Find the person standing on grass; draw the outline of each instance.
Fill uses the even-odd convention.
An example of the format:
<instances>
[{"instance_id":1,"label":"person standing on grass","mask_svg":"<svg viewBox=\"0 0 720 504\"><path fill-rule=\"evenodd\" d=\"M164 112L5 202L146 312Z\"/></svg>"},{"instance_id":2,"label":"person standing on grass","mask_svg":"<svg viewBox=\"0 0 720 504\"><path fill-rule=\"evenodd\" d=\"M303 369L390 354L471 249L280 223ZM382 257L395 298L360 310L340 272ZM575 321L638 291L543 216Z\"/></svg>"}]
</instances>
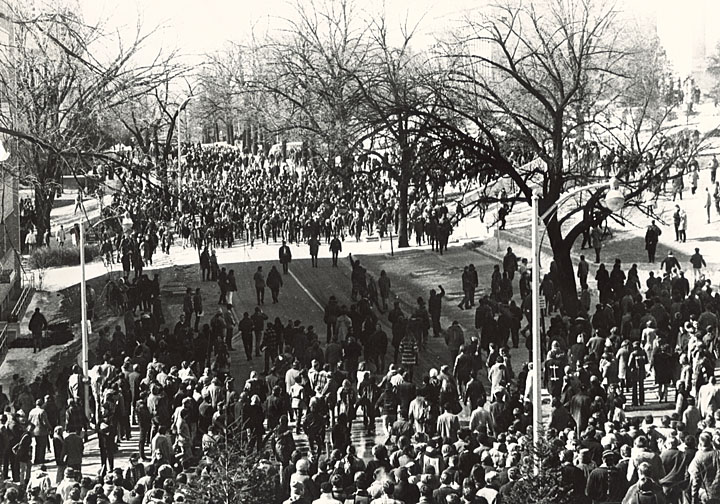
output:
<instances>
[{"instance_id":1,"label":"person standing on grass","mask_svg":"<svg viewBox=\"0 0 720 504\"><path fill-rule=\"evenodd\" d=\"M709 187L706 187L706 194L704 207L706 210L707 218L707 222L709 225L710 221L711 212L712 204L712 199Z\"/></svg>"},{"instance_id":2,"label":"person standing on grass","mask_svg":"<svg viewBox=\"0 0 720 504\"><path fill-rule=\"evenodd\" d=\"M57 235L57 239L60 248L63 248L65 244L66 238L66 232L62 224L61 224ZM709 218L709 206L708 208L708 220ZM708 195L709 197L709 193L708 191Z\"/></svg>"},{"instance_id":3,"label":"person standing on grass","mask_svg":"<svg viewBox=\"0 0 720 504\"><path fill-rule=\"evenodd\" d=\"M438 338L442 330L440 320L442 309L442 300L445 295L445 291L441 285L438 285L439 293L438 293L433 289L430 290L428 302L428 310L431 320L433 332L433 337Z\"/></svg>"},{"instance_id":4,"label":"person standing on grass","mask_svg":"<svg viewBox=\"0 0 720 504\"><path fill-rule=\"evenodd\" d=\"M699 248L695 248L695 252L690 258L690 262L693 267L693 278L696 283L703 278L702 268L707 266L705 261L703 257L699 252Z\"/></svg>"},{"instance_id":5,"label":"person standing on grass","mask_svg":"<svg viewBox=\"0 0 720 504\"><path fill-rule=\"evenodd\" d=\"M658 241L659 243L659 236L663 233L660 229L656 224L654 220L652 220L650 226L648 226L645 237L645 248L647 252L648 256L648 263L655 263L655 257Z\"/></svg>"},{"instance_id":6,"label":"person standing on grass","mask_svg":"<svg viewBox=\"0 0 720 504\"><path fill-rule=\"evenodd\" d=\"M28 327L32 335L33 347L33 354L42 350L42 333L48 328L48 323L45 317L41 312L39 307L36 307L34 312L29 322Z\"/></svg>"},{"instance_id":7,"label":"person standing on grass","mask_svg":"<svg viewBox=\"0 0 720 504\"><path fill-rule=\"evenodd\" d=\"M508 278L512 281L514 277L514 275L518 268L518 258L513 252L511 247L507 247L507 252L503 259L503 269L507 274Z\"/></svg>"}]
</instances>

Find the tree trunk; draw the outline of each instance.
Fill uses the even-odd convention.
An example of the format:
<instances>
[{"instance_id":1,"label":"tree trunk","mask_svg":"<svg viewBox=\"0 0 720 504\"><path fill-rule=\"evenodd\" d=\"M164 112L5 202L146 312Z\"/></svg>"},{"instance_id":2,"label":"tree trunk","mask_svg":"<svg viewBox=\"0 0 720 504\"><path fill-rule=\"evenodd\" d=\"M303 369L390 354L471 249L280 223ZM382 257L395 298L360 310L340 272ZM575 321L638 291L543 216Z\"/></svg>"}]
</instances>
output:
<instances>
[{"instance_id":1,"label":"tree trunk","mask_svg":"<svg viewBox=\"0 0 720 504\"><path fill-rule=\"evenodd\" d=\"M579 307L579 303L575 278L575 271L571 256L571 248L563 245L553 249L554 260L557 267L557 271L559 284L557 287L560 291L562 298L564 308L567 314L572 317L576 317Z\"/></svg>"},{"instance_id":2,"label":"tree trunk","mask_svg":"<svg viewBox=\"0 0 720 504\"><path fill-rule=\"evenodd\" d=\"M400 180L398 185L399 195L399 202L397 210L398 214L398 227L397 231L398 237L398 248L405 248L409 247L408 230L408 203L409 181L409 177L405 176L401 174Z\"/></svg>"},{"instance_id":3,"label":"tree trunk","mask_svg":"<svg viewBox=\"0 0 720 504\"><path fill-rule=\"evenodd\" d=\"M34 203L35 207L36 217L37 234L42 237L46 230L50 229L51 212L55 197L55 190L49 190L42 186L37 186L35 189Z\"/></svg>"}]
</instances>

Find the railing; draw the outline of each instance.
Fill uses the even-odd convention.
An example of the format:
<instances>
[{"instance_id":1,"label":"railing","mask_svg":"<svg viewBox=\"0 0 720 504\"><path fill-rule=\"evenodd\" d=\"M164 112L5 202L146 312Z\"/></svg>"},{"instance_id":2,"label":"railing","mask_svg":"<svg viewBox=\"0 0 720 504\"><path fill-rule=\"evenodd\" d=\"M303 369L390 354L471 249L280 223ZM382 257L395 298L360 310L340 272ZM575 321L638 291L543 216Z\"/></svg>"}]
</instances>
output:
<instances>
[{"instance_id":1,"label":"railing","mask_svg":"<svg viewBox=\"0 0 720 504\"><path fill-rule=\"evenodd\" d=\"M0 332L0 362L2 362L8 351L8 328L9 324L6 323L2 330Z\"/></svg>"},{"instance_id":2,"label":"railing","mask_svg":"<svg viewBox=\"0 0 720 504\"><path fill-rule=\"evenodd\" d=\"M22 312L25 308L32 290L34 288L30 285L26 285L22 289L20 296L14 307L11 312L10 316L10 320L19 322L20 316Z\"/></svg>"}]
</instances>

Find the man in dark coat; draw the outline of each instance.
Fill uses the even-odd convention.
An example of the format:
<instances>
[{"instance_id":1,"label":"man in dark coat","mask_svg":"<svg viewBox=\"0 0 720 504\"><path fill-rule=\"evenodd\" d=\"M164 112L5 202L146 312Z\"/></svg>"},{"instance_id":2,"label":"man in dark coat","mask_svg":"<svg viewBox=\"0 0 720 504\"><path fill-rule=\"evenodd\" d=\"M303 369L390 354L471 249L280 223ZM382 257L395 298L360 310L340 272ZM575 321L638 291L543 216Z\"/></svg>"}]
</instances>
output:
<instances>
[{"instance_id":1,"label":"man in dark coat","mask_svg":"<svg viewBox=\"0 0 720 504\"><path fill-rule=\"evenodd\" d=\"M28 327L32 334L33 346L33 353L39 352L42 348L42 332L47 329L48 324L44 315L40 312L40 308L38 306L30 319Z\"/></svg>"},{"instance_id":2,"label":"man in dark coat","mask_svg":"<svg viewBox=\"0 0 720 504\"><path fill-rule=\"evenodd\" d=\"M645 248L647 252L648 256L648 262L653 263L655 262L655 255L659 237L662 233L658 226L656 225L654 220L652 220L650 226L648 226L645 237Z\"/></svg>"},{"instance_id":3,"label":"man in dark coat","mask_svg":"<svg viewBox=\"0 0 720 504\"><path fill-rule=\"evenodd\" d=\"M433 331L433 337L439 337L441 329L440 320L442 305L442 299L445 295L445 291L441 285L437 285L440 291L438 294L433 288L430 292L430 295L428 301L428 310L431 319Z\"/></svg>"},{"instance_id":4,"label":"man in dark coat","mask_svg":"<svg viewBox=\"0 0 720 504\"><path fill-rule=\"evenodd\" d=\"M283 269L283 273L286 274L289 272L289 265L293 256L289 247L283 239L281 246L279 250L279 261L282 265Z\"/></svg>"},{"instance_id":5,"label":"man in dark coat","mask_svg":"<svg viewBox=\"0 0 720 504\"><path fill-rule=\"evenodd\" d=\"M518 268L518 258L513 252L511 247L507 247L507 252L503 259L503 269L507 274L508 278L512 281L514 277L514 275Z\"/></svg>"},{"instance_id":6,"label":"man in dark coat","mask_svg":"<svg viewBox=\"0 0 720 504\"><path fill-rule=\"evenodd\" d=\"M611 450L605 450L602 454L602 465L594 469L588 477L586 487L586 495L591 499L593 504L608 503L620 503L623 499L627 490L627 479L616 466L619 459L619 454Z\"/></svg>"}]
</instances>

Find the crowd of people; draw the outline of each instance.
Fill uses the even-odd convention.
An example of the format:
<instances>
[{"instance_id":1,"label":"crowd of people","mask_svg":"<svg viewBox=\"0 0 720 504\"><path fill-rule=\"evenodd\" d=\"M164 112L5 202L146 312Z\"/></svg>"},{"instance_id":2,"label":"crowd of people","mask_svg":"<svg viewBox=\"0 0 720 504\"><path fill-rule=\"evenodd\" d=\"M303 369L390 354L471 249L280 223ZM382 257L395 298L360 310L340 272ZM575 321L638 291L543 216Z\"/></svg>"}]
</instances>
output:
<instances>
[{"instance_id":1,"label":"crowd of people","mask_svg":"<svg viewBox=\"0 0 720 504\"><path fill-rule=\"evenodd\" d=\"M324 308L325 335L301 320L270 319L263 311L266 287L277 304L291 258L285 242L316 241L326 238L336 267L341 246L331 247L336 239L382 229L392 223L395 194L383 181L375 188L337 185L308 167L296 171L231 148L187 148L180 212L171 194L138 178L127 182L138 186L117 196L113 206L131 219L131 228L100 227L100 242L110 243L105 260L121 262L124 274L105 291L109 303L125 321L111 330L101 329L96 354L103 357L85 380L79 367L65 368L54 381L46 374L29 385L16 375L7 395L0 393L3 474L17 484L7 484L4 502L166 502L203 502L203 485L218 475L216 464L230 444L261 458L281 503L492 504L526 501L528 491L555 493L558 502L586 504L707 503L720 498L720 389L715 382L720 294L704 273L705 261L698 248L686 265L669 253L642 285L636 263L628 268L617 258L608 272L597 250L595 280L599 301L591 307L591 268L583 255L576 268L581 290L576 300L563 299L557 267L552 262L540 285L550 319L543 341L542 384L551 397L551 411L543 435L541 471L558 476L541 491L533 486L532 427L533 365L513 363L509 349L532 344L529 325L532 314L529 264L510 249L485 282L472 263L462 268L460 310L474 310L474 332L468 335L459 323L444 324L446 293L441 284L409 305L394 298L391 277L383 270L376 276L351 255L350 302L346 305L332 295ZM174 324L165 318L159 278L142 273L158 247L167 252L175 236L198 250L202 284L184 293L181 314ZM233 271L219 265L213 249L232 245L235 238L281 242L277 264L252 276L258 302L236 313L232 295L239 289ZM645 406L647 378L656 381L658 401L668 403L669 415L628 416L626 406ZM239 333L245 359L262 358L265 372L252 371L247 379L233 375L230 363L240 355L232 340ZM97 436L102 467L98 475L83 474L84 447L89 435ZM114 467L119 442L137 436L137 448L126 467ZM653 222L645 237L649 263L653 263L661 232ZM352 438L358 429L379 439L367 455ZM435 337L446 347L438 365L428 365L427 351ZM427 208L418 212L440 225L448 213ZM50 452L58 465L55 476L46 471ZM434 232L427 239L446 247Z\"/></svg>"}]
</instances>

